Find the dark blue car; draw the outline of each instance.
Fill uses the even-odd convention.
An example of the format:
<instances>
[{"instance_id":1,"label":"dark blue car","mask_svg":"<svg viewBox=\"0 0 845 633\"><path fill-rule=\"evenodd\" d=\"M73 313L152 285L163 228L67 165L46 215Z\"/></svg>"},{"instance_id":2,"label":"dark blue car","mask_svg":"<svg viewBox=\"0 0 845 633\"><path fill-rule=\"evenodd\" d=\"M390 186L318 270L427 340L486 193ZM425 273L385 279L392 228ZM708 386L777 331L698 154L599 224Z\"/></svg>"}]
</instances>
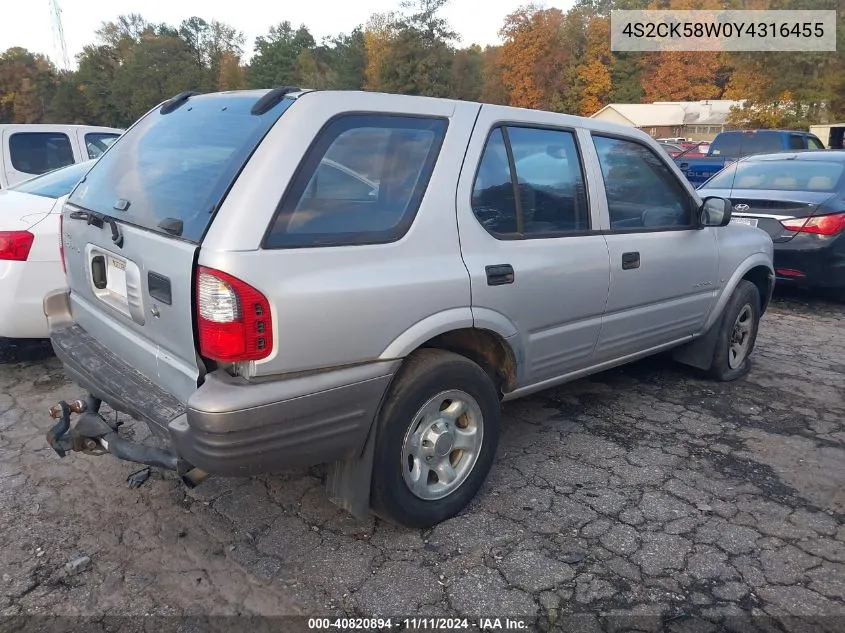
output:
<instances>
[{"instance_id":1,"label":"dark blue car","mask_svg":"<svg viewBox=\"0 0 845 633\"><path fill-rule=\"evenodd\" d=\"M744 158L715 175L698 189L700 196L718 196L730 199L733 205L732 222L747 224L767 232L774 242L774 264L778 281L807 287L833 289L840 297L845 298L845 151L831 150L757 155Z\"/></svg>"}]
</instances>

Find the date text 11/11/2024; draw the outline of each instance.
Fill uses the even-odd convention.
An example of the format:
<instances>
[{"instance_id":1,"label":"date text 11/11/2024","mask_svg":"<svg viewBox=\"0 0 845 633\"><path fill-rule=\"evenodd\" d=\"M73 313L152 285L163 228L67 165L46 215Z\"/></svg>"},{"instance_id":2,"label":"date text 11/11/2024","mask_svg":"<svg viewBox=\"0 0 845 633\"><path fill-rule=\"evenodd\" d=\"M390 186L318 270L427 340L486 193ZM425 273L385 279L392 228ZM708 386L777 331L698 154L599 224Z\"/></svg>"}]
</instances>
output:
<instances>
[{"instance_id":1,"label":"date text 11/11/2024","mask_svg":"<svg viewBox=\"0 0 845 633\"><path fill-rule=\"evenodd\" d=\"M483 631L514 630L529 630L529 624L526 620L515 618L507 618L491 617L472 620L465 618L410 617L405 618L308 618L308 630L339 631L388 631L395 628L404 630L408 629L419 631L449 631L472 630Z\"/></svg>"}]
</instances>

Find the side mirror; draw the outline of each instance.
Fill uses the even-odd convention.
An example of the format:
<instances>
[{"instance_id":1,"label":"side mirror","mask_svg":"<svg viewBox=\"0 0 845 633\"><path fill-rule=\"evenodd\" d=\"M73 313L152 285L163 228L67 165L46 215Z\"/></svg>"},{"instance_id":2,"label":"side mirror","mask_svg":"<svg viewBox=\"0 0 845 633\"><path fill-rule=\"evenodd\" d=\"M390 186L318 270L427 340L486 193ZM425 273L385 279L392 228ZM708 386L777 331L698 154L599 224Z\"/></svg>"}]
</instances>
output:
<instances>
[{"instance_id":1,"label":"side mirror","mask_svg":"<svg viewBox=\"0 0 845 633\"><path fill-rule=\"evenodd\" d=\"M730 200L718 197L709 197L704 199L703 203L700 210L700 224L703 228L708 226L715 227L726 226L731 220L732 205Z\"/></svg>"}]
</instances>

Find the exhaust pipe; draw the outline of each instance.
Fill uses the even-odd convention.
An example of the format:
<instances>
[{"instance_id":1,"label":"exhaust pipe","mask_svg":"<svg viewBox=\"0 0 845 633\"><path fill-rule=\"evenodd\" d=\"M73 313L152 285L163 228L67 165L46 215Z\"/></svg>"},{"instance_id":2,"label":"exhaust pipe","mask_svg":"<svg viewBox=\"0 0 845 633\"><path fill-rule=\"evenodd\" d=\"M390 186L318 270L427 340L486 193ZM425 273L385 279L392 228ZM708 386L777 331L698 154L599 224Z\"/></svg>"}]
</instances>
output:
<instances>
[{"instance_id":1,"label":"exhaust pipe","mask_svg":"<svg viewBox=\"0 0 845 633\"><path fill-rule=\"evenodd\" d=\"M181 479L186 486L192 489L199 485L209 477L209 473L195 467L180 476Z\"/></svg>"}]
</instances>

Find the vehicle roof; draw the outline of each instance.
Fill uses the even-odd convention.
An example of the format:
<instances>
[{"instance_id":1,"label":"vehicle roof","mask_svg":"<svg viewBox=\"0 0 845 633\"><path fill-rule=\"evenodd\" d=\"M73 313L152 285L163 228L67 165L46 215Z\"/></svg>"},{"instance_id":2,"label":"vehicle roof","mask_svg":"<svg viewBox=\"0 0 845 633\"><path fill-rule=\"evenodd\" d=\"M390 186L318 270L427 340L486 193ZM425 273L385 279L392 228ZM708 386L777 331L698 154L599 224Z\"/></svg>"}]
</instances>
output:
<instances>
[{"instance_id":1,"label":"vehicle roof","mask_svg":"<svg viewBox=\"0 0 845 633\"><path fill-rule=\"evenodd\" d=\"M805 151L797 151L751 155L743 158L741 162L774 161L792 160L807 161L822 161L845 162L845 150L807 150Z\"/></svg>"},{"instance_id":2,"label":"vehicle roof","mask_svg":"<svg viewBox=\"0 0 845 633\"><path fill-rule=\"evenodd\" d=\"M811 132L799 130L771 129L748 129L746 130L727 130L720 133L720 135L725 134L753 134L768 133L813 135Z\"/></svg>"},{"instance_id":3,"label":"vehicle roof","mask_svg":"<svg viewBox=\"0 0 845 633\"><path fill-rule=\"evenodd\" d=\"M59 123L41 124L21 124L0 124L0 131L4 130L33 129L58 128L70 130L88 129L107 130L122 133L126 130L106 126L79 124L63 124Z\"/></svg>"},{"instance_id":4,"label":"vehicle roof","mask_svg":"<svg viewBox=\"0 0 845 633\"><path fill-rule=\"evenodd\" d=\"M627 137L656 142L652 137L642 130L626 125L598 120L593 118L533 109L436 97L353 90L312 90L303 88L292 90L287 96L297 99L307 94L311 98L317 98L342 103L345 96L348 100L353 94L356 108L366 101L380 101L382 106L386 102L397 102L397 112L402 110L402 103L435 101L445 104L452 104L456 107L460 104L470 103L495 108L502 113L501 119L506 124L509 112L516 119L525 114L542 112L559 118L562 126L579 127L609 134L619 134ZM257 101L272 89L250 89L231 91L204 93L190 97L190 99L213 99L221 96L250 98Z\"/></svg>"}]
</instances>

